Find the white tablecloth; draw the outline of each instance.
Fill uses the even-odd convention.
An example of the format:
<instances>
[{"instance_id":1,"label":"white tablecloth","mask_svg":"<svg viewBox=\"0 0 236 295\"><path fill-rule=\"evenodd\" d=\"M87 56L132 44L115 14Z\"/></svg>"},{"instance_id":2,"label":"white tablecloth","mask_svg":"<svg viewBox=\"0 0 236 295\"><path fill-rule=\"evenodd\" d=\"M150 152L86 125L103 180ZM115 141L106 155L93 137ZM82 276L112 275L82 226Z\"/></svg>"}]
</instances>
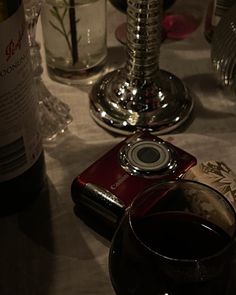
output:
<instances>
[{"instance_id":1,"label":"white tablecloth","mask_svg":"<svg viewBox=\"0 0 236 295\"><path fill-rule=\"evenodd\" d=\"M109 278L107 260L109 248L109 242L97 234L83 223L73 212L73 203L70 196L70 185L75 176L81 172L100 156L123 138L113 136L100 127L90 118L88 104L88 90L60 84L49 79L45 70L43 74L44 81L50 91L70 106L73 121L69 126L68 130L53 143L45 145L46 165L50 191L49 195L45 193L33 206L24 212L0 220L1 241L0 246L0 263L1 267L0 284L0 294L5 295L86 295L110 295L114 294ZM210 57L210 46L204 38L203 27L207 1L198 1L178 0L170 11L193 13L202 22L197 30L187 39L180 41L166 41L161 45L160 66L183 79L194 95L195 99L195 106L193 120L186 129L178 133L172 133L161 137L168 140L196 156L199 162L206 160L218 160L223 161L236 172L236 97L225 90L221 85L211 66ZM117 25L125 21L126 16L114 8L108 1L108 30L109 66L114 67L120 66L124 61L124 49L114 36L114 31ZM41 27L39 23L37 34L38 40L42 43ZM44 51L42 46L42 54L44 60Z\"/></svg>"}]
</instances>

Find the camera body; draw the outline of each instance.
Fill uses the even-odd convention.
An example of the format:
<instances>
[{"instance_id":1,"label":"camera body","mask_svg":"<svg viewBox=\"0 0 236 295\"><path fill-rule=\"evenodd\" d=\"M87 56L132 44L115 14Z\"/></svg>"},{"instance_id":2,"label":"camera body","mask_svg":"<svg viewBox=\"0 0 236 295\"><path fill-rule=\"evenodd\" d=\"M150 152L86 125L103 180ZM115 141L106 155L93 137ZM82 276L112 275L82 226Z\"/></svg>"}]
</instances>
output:
<instances>
[{"instance_id":1,"label":"camera body","mask_svg":"<svg viewBox=\"0 0 236 295\"><path fill-rule=\"evenodd\" d=\"M71 194L76 206L83 208L92 214L91 219L97 217L105 222L108 227L115 228L125 210L131 203L137 194L146 188L160 181L177 179L183 176L187 170L196 164L196 158L188 153L166 141L147 132L136 132L125 139L100 158L73 180L71 188Z\"/></svg>"}]
</instances>

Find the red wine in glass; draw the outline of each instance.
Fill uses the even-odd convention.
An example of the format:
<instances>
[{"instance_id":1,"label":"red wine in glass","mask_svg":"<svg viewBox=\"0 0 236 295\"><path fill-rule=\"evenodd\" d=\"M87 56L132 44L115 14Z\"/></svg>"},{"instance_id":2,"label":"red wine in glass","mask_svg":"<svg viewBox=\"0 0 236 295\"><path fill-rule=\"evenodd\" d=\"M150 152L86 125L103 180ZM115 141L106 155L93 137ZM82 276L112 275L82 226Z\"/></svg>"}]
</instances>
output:
<instances>
[{"instance_id":1,"label":"red wine in glass","mask_svg":"<svg viewBox=\"0 0 236 295\"><path fill-rule=\"evenodd\" d=\"M145 241L148 247L165 256L171 257L174 259L200 259L216 253L225 247L226 247L230 240L230 236L219 227L196 215L182 212L167 212L163 213L156 213L137 220L134 222L133 227L139 239ZM205 241L208 243L199 243L199 241ZM155 235L153 235L153 231L155 231Z\"/></svg>"},{"instance_id":2,"label":"red wine in glass","mask_svg":"<svg viewBox=\"0 0 236 295\"><path fill-rule=\"evenodd\" d=\"M181 191L171 187L170 191L164 196L162 201L152 202L156 197L143 195L144 200L137 198L122 220L120 225L113 239L109 257L109 267L112 284L117 295L141 295L145 294L152 295L212 295L223 295L225 290L230 269L229 265L232 258L233 240L235 233L234 212L230 210L232 214L232 219L228 227L233 226L233 231L229 231L216 221L215 217L208 219L201 210L196 213L188 211L190 207L189 198L187 200ZM217 194L213 191L213 195L218 198ZM221 212L227 213L223 208ZM204 193L201 201L205 198ZM195 183L193 189L196 190Z\"/></svg>"},{"instance_id":3,"label":"red wine in glass","mask_svg":"<svg viewBox=\"0 0 236 295\"><path fill-rule=\"evenodd\" d=\"M139 250L135 245L134 237L132 237L132 233L126 224L124 219L119 231L119 236L113 244L111 251L111 265L110 265L112 276L117 294L133 294L126 289L136 290L134 294L141 295L146 294L170 294L185 294L220 294L216 292L221 287L222 277L228 273L222 271L220 281L218 276L214 278L214 282L199 281L194 283L186 282L179 282L177 277L172 280L170 275L168 275L168 263L165 270L152 267L152 258L146 253ZM197 219L193 216L185 214L166 213L168 214L155 214L136 221L134 224L134 229L140 239L146 241L147 246L165 256L175 259L198 259L216 253L228 244L230 237L219 228L202 220ZM206 239L207 243L201 243L201 241ZM199 267L196 262L195 268ZM142 267L138 266L142 263Z\"/></svg>"}]
</instances>

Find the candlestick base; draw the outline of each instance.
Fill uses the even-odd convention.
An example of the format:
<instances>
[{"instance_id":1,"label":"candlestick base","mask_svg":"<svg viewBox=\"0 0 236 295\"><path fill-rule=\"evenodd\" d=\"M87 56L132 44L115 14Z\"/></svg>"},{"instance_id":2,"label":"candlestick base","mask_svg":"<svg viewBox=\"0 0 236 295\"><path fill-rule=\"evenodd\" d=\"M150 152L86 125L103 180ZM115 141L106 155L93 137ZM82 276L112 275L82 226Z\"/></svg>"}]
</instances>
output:
<instances>
[{"instance_id":1,"label":"candlestick base","mask_svg":"<svg viewBox=\"0 0 236 295\"><path fill-rule=\"evenodd\" d=\"M90 109L92 118L101 126L113 132L124 135L132 133L139 129L144 129L155 134L162 134L167 133L177 128L187 120L193 108L193 101L188 91L181 80L172 74L164 70L160 70L150 79L140 79L140 77L131 79L127 76L126 69L122 68L109 73L104 76L94 85L90 94Z\"/></svg>"}]
</instances>

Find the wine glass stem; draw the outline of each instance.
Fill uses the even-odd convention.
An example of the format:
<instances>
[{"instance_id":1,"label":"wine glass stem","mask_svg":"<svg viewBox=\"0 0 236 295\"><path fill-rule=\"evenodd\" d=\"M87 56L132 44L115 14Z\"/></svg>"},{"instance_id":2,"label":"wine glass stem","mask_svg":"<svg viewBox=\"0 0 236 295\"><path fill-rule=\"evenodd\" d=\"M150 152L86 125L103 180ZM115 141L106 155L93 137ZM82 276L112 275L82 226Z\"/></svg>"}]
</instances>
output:
<instances>
[{"instance_id":1,"label":"wine glass stem","mask_svg":"<svg viewBox=\"0 0 236 295\"><path fill-rule=\"evenodd\" d=\"M126 67L128 75L132 78L148 80L154 78L153 77L159 69L159 57L161 41L161 32L162 6L162 1L158 0L138 0L136 1L128 0L127 17L127 46L126 44L127 58Z\"/></svg>"}]
</instances>

